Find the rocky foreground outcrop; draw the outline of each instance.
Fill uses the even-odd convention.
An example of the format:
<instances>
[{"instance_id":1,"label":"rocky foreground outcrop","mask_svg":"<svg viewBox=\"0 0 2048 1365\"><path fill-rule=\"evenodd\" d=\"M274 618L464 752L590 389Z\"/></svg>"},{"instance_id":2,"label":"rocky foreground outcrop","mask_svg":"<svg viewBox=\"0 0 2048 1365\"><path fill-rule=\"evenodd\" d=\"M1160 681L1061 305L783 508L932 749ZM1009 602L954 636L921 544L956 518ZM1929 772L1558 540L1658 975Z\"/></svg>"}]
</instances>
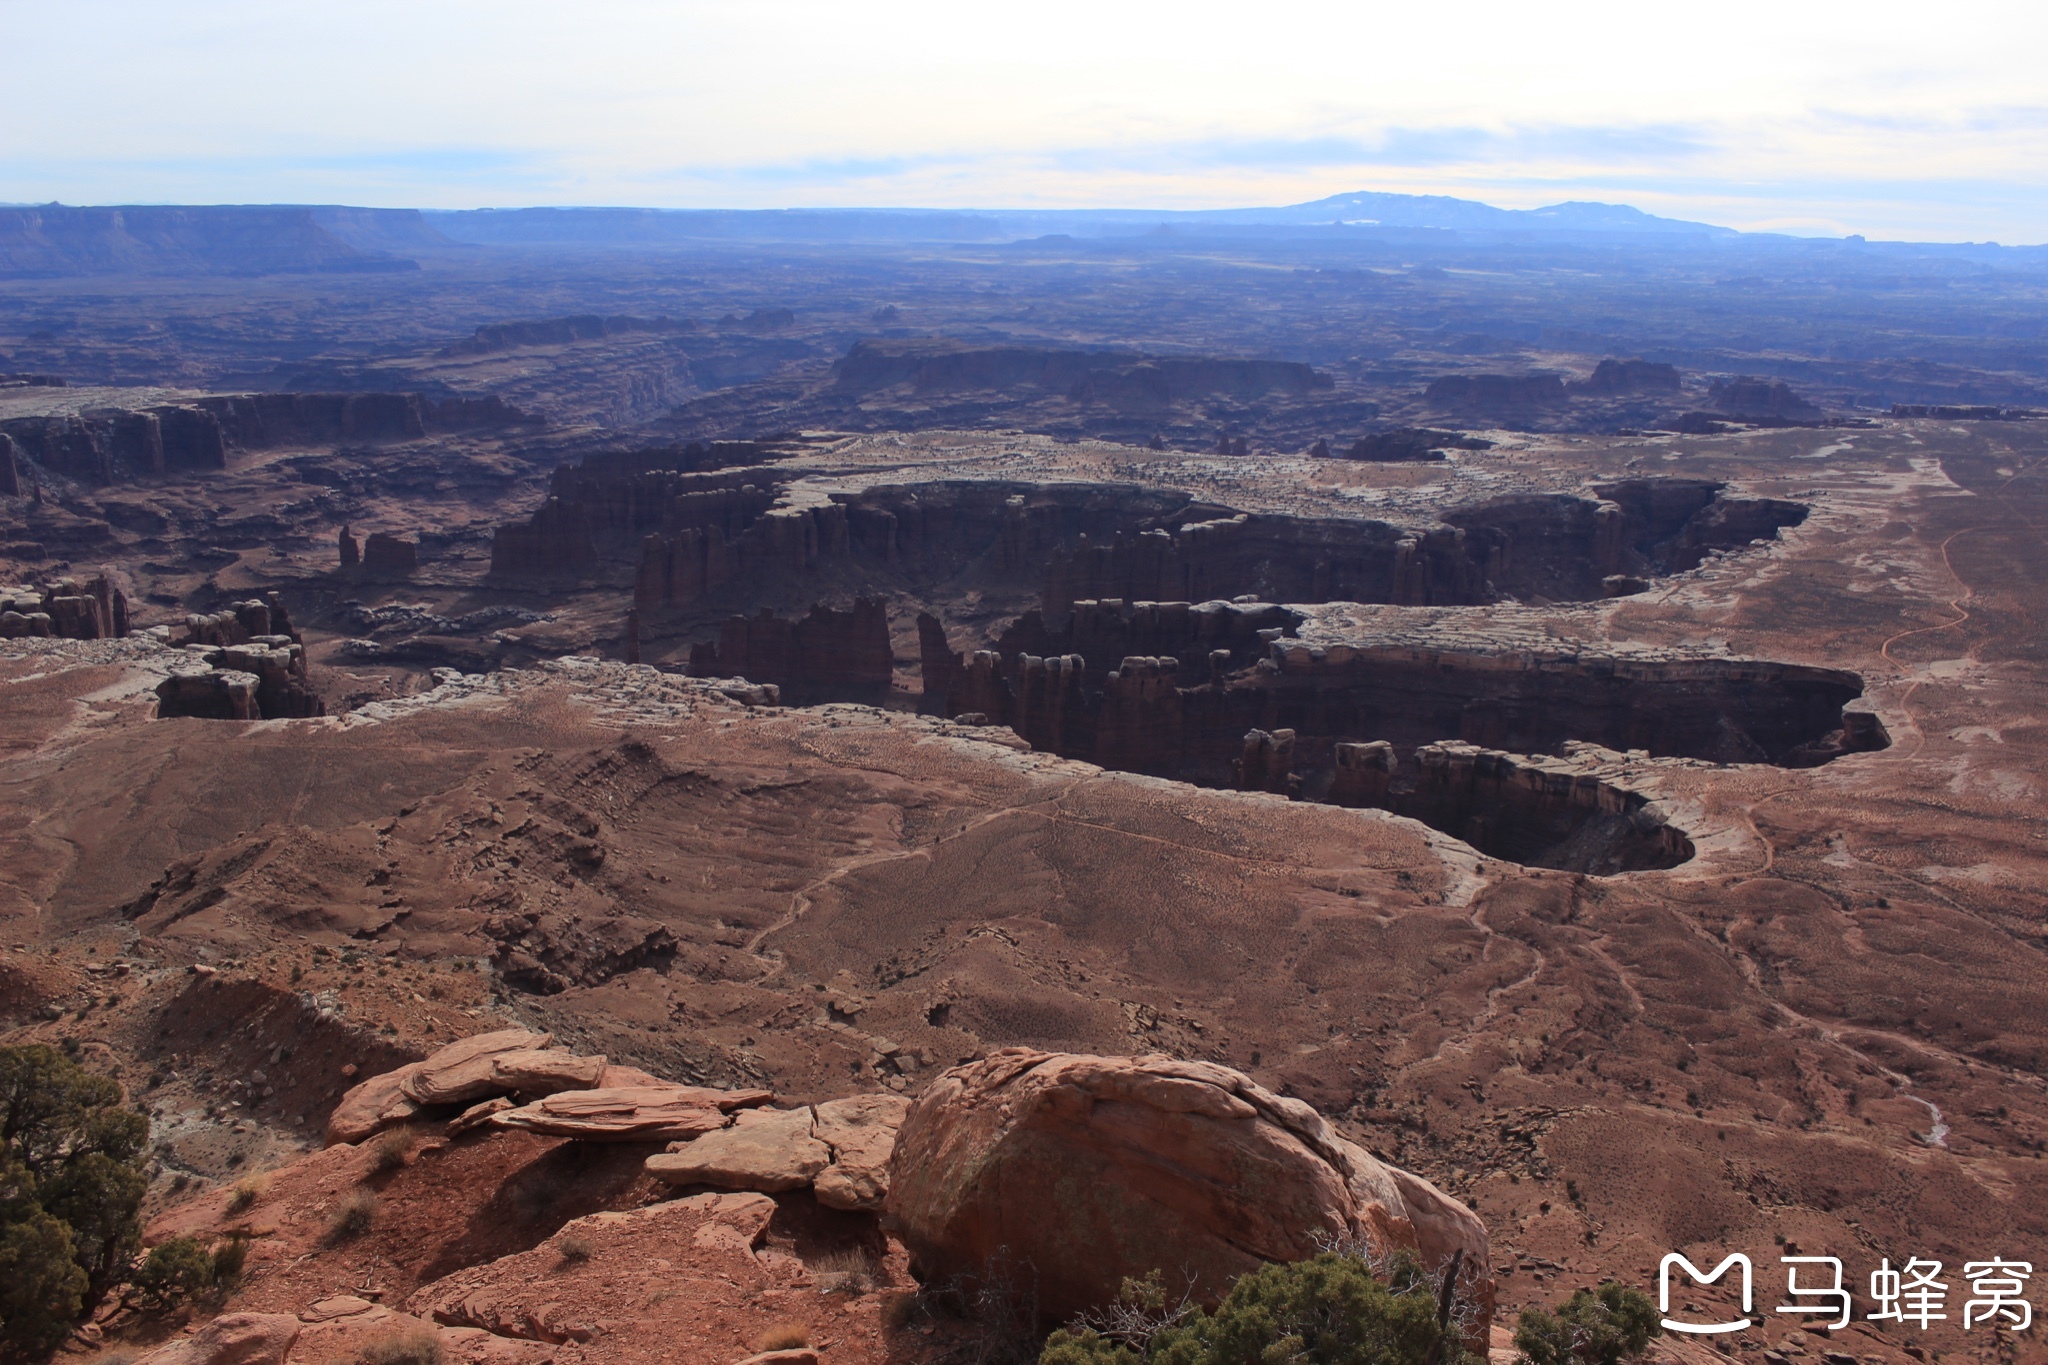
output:
<instances>
[{"instance_id":1,"label":"rocky foreground outcrop","mask_svg":"<svg viewBox=\"0 0 2048 1365\"><path fill-rule=\"evenodd\" d=\"M1235 1278L1264 1262L1301 1260L1334 1243L1361 1242L1377 1252L1411 1250L1432 1271L1444 1271L1461 1252L1461 1295L1480 1309L1473 1337L1483 1351L1493 1297L1486 1228L1471 1210L1419 1177L1379 1161L1339 1135L1306 1102L1273 1094L1228 1067L1161 1057L1097 1057L1012 1048L943 1074L912 1103L894 1145L887 1212L925 1282L986 1277L996 1266L1029 1276L1044 1316L1058 1321L1113 1301L1124 1278L1159 1272L1189 1279L1196 1298L1213 1304Z\"/></svg>"},{"instance_id":2,"label":"rocky foreground outcrop","mask_svg":"<svg viewBox=\"0 0 2048 1365\"><path fill-rule=\"evenodd\" d=\"M403 1340L464 1365L637 1365L659 1361L731 1365L770 1329L803 1332L847 1365L944 1353L949 1340L904 1339L875 1290L948 1285L986 1275L993 1263L1029 1273L1045 1324L1109 1301L1126 1275L1187 1273L1206 1300L1262 1261L1303 1258L1328 1245L1356 1245L1380 1256L1404 1248L1440 1272L1462 1253L1459 1281L1471 1340L1484 1345L1492 1299L1485 1229L1465 1206L1342 1139L1303 1101L1276 1096L1223 1066L1160 1057L1094 1057L1009 1049L939 1076L916 1101L879 1093L775 1110L769 1091L720 1091L670 1082L553 1046L551 1035L510 1028L473 1036L358 1084L333 1111L330 1144L234 1194L222 1189L159 1215L150 1235L253 1236L251 1279L234 1312L194 1327L145 1358L150 1365L325 1365ZM338 1234L334 1210L370 1189L389 1211ZM681 1136L651 1157L611 1144ZM398 1123L409 1126L403 1143L362 1141Z\"/></svg>"},{"instance_id":3,"label":"rocky foreground outcrop","mask_svg":"<svg viewBox=\"0 0 2048 1365\"><path fill-rule=\"evenodd\" d=\"M752 1109L735 1114L731 1125L670 1146L668 1152L649 1158L645 1169L655 1177L676 1186L706 1185L775 1193L810 1186L819 1202L834 1209L876 1211L885 1207L891 1157L908 1102L894 1095L868 1095L845 1098L792 1110Z\"/></svg>"},{"instance_id":4,"label":"rocky foreground outcrop","mask_svg":"<svg viewBox=\"0 0 2048 1365\"><path fill-rule=\"evenodd\" d=\"M605 1056L590 1057L551 1047L554 1035L509 1029L473 1035L443 1047L425 1059L364 1079L347 1092L328 1119L327 1143L359 1143L386 1128L418 1118L459 1118L464 1110L481 1102L516 1095L533 1102L566 1090L660 1086L665 1084L637 1068L611 1066ZM773 1096L770 1091L741 1092L760 1104ZM697 1087L669 1086L673 1090L698 1092Z\"/></svg>"}]
</instances>

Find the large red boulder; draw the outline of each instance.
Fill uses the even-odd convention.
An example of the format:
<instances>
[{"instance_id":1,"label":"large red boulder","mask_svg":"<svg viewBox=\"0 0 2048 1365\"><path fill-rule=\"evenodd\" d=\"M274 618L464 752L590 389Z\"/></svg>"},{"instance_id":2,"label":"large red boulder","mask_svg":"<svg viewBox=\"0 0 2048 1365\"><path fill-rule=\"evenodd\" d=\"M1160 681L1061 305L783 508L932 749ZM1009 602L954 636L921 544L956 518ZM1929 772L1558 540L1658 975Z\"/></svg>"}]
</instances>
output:
<instances>
[{"instance_id":1,"label":"large red boulder","mask_svg":"<svg viewBox=\"0 0 2048 1365\"><path fill-rule=\"evenodd\" d=\"M1307 1103L1273 1094L1227 1067L1160 1057L1102 1057L1007 1049L938 1077L913 1103L896 1137L886 1205L892 1223L926 1282L981 1279L997 1268L1032 1292L1044 1317L1057 1322L1112 1301L1123 1279L1161 1270L1176 1290L1189 1278L1197 1299L1213 1305L1236 1277L1266 1262L1302 1260L1335 1243L1364 1244L1379 1254L1405 1249L1439 1272L1462 1250L1461 1298L1480 1309L1473 1336L1484 1348L1493 1298L1486 1230L1474 1212L1421 1178L1382 1163L1340 1136Z\"/></svg>"}]
</instances>

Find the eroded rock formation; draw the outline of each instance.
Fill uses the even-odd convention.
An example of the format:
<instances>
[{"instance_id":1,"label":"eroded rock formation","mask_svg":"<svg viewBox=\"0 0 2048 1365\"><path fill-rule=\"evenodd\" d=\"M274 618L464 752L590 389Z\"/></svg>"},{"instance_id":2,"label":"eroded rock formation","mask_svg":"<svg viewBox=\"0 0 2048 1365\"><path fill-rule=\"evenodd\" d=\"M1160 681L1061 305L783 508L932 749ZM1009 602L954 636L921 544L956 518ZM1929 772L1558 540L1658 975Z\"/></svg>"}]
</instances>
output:
<instances>
[{"instance_id":1,"label":"eroded rock formation","mask_svg":"<svg viewBox=\"0 0 2048 1365\"><path fill-rule=\"evenodd\" d=\"M642 543L652 537L701 538L714 533L719 543L739 536L774 500L765 490L770 470L727 467L751 465L769 453L766 447L751 443L715 443L666 450L597 456L554 471L548 500L526 524L501 526L494 535L491 573L503 579L548 578L585 573L605 559L628 563L636 553L644 564L655 556ZM704 588L676 570L650 576L643 567L642 607L691 600ZM705 561L701 547L695 559Z\"/></svg>"},{"instance_id":2,"label":"eroded rock formation","mask_svg":"<svg viewBox=\"0 0 2048 1365\"><path fill-rule=\"evenodd\" d=\"M22 479L19 467L21 459L19 448L10 435L0 431L0 496L20 496L22 492Z\"/></svg>"},{"instance_id":3,"label":"eroded rock formation","mask_svg":"<svg viewBox=\"0 0 2048 1365\"><path fill-rule=\"evenodd\" d=\"M877 599L860 597L844 612L816 604L803 619L786 620L765 609L753 616L733 616L722 625L719 642L692 647L689 672L698 677L743 677L753 682L776 684L791 701L813 698L881 700L894 675L886 604Z\"/></svg>"},{"instance_id":4,"label":"eroded rock formation","mask_svg":"<svg viewBox=\"0 0 2048 1365\"><path fill-rule=\"evenodd\" d=\"M305 648L278 593L272 592L264 599L251 599L214 613L189 615L186 621L185 658L157 688L159 718L184 717L241 720L317 717L326 714L325 703L308 681Z\"/></svg>"},{"instance_id":5,"label":"eroded rock formation","mask_svg":"<svg viewBox=\"0 0 2048 1365\"><path fill-rule=\"evenodd\" d=\"M964 480L841 491L794 485L766 466L706 471L667 466L724 459L718 450L592 459L556 472L551 497L526 524L498 528L492 574L505 579L574 576L633 585L635 605L644 612L686 608L735 583L797 594L841 567L887 583L959 582L1016 593L1039 592L1046 612L1060 614L1081 599L1200 601L1248 596L1278 602L1352 601L1412 605L1474 604L1534 595L1557 600L1598 600L1608 577L1648 573L1670 543L1683 542L1704 550L1745 543L1805 515L1797 504L1732 497L1720 486L1690 482L1680 497L1635 496L1628 490L1665 481L1618 482L1596 496L1522 495L1453 507L1432 524L1405 526L1371 519L1242 512L1161 489L1107 484L1040 484ZM1449 433L1417 431L1392 437L1471 444Z\"/></svg>"},{"instance_id":6,"label":"eroded rock formation","mask_svg":"<svg viewBox=\"0 0 2048 1365\"><path fill-rule=\"evenodd\" d=\"M1507 596L1591 601L1606 595L1603 579L1669 565L1692 567L1709 549L1741 546L1803 520L1805 507L1778 500L1727 497L1720 486L1691 481L1643 480L1604 486L1596 499L1569 495L1518 495L1455 507L1442 514L1442 526L1417 530L1369 520L1239 514L1092 541L1084 534L1052 560L1044 593L1046 609L1056 612L1083 598L1166 601L1238 596L1248 592L1278 602L1350 601L1412 605L1479 604ZM1659 492L1666 482L1684 485L1675 492Z\"/></svg>"},{"instance_id":7,"label":"eroded rock formation","mask_svg":"<svg viewBox=\"0 0 2048 1365\"><path fill-rule=\"evenodd\" d=\"M225 468L230 449L261 449L301 442L416 440L431 433L497 429L533 420L494 397L432 399L409 393L263 393L209 396L142 409L94 408L74 414L12 418L0 423L0 435L9 436L25 458L57 475L91 484Z\"/></svg>"},{"instance_id":8,"label":"eroded rock formation","mask_svg":"<svg viewBox=\"0 0 2048 1365\"><path fill-rule=\"evenodd\" d=\"M1761 424L1796 424L1816 422L1825 416L1820 408L1793 390L1783 381L1743 376L1736 378L1716 381L1710 386L1709 403L1714 410L1738 420Z\"/></svg>"},{"instance_id":9,"label":"eroded rock formation","mask_svg":"<svg viewBox=\"0 0 2048 1365\"><path fill-rule=\"evenodd\" d=\"M1212 1305L1236 1277L1266 1262L1306 1259L1330 1240L1355 1240L1382 1252L1409 1249L1433 1272L1461 1257L1460 1295L1479 1309L1473 1338L1486 1342L1493 1292L1486 1230L1476 1214L1423 1179L1379 1161L1342 1137L1305 1102L1272 1094L1240 1073L1218 1065L1159 1057L1097 1057L1008 1048L937 1078L912 1104L897 1135L886 1209L926 1279L975 1281L1000 1265L1029 1277L1046 1318L1058 1320L1109 1304L1125 1280L1158 1271Z\"/></svg>"},{"instance_id":10,"label":"eroded rock formation","mask_svg":"<svg viewBox=\"0 0 2048 1365\"><path fill-rule=\"evenodd\" d=\"M1573 743L1709 761L1807 767L1890 743L1874 713L1856 705L1862 680L1849 673L1767 661L1448 648L1417 642L1322 646L1288 637L1299 614L1262 605L1081 602L1058 636L1033 617L1015 636L1064 643L1079 629L1112 645L1133 637L1183 645L1179 655L1127 655L1106 672L1078 653L974 651L953 676L941 635L933 637L927 686L950 685L941 713L1007 725L1036 748L1124 770L1407 813L1505 858L1608 872L1672 865L1690 856L1690 846L1624 787L1594 777L1565 781L1551 760L1514 754L1565 754ZM1239 646L1202 652L1209 641Z\"/></svg>"},{"instance_id":11,"label":"eroded rock formation","mask_svg":"<svg viewBox=\"0 0 2048 1365\"><path fill-rule=\"evenodd\" d=\"M765 1090L724 1091L662 1081L634 1068L610 1065L604 1056L583 1056L551 1046L553 1035L510 1028L474 1035L444 1046L426 1058L365 1079L346 1093L327 1121L328 1144L360 1143L383 1129L419 1118L454 1119L464 1127L491 1126L601 1141L641 1141L691 1136L724 1128L733 1112L772 1101L773 1093Z\"/></svg>"},{"instance_id":12,"label":"eroded rock formation","mask_svg":"<svg viewBox=\"0 0 2048 1365\"><path fill-rule=\"evenodd\" d=\"M965 676L963 655L952 648L942 621L928 612L920 612L916 621L919 637L921 689L920 711L930 714L948 714L950 701L959 690Z\"/></svg>"},{"instance_id":13,"label":"eroded rock formation","mask_svg":"<svg viewBox=\"0 0 2048 1365\"><path fill-rule=\"evenodd\" d=\"M1590 377L1567 386L1574 396L1599 397L1620 397L1651 394L1675 394L1681 391L1681 378L1674 365L1637 359L1621 360L1608 358L1600 361Z\"/></svg>"},{"instance_id":14,"label":"eroded rock formation","mask_svg":"<svg viewBox=\"0 0 2048 1365\"><path fill-rule=\"evenodd\" d=\"M103 574L83 582L66 577L37 587L0 590L0 638L47 637L78 639L121 638L130 631L129 607L125 594Z\"/></svg>"},{"instance_id":15,"label":"eroded rock formation","mask_svg":"<svg viewBox=\"0 0 2048 1365\"><path fill-rule=\"evenodd\" d=\"M365 576L373 578L408 578L418 567L418 543L384 532L373 532L367 537L362 548L360 570Z\"/></svg>"},{"instance_id":16,"label":"eroded rock formation","mask_svg":"<svg viewBox=\"0 0 2048 1365\"><path fill-rule=\"evenodd\" d=\"M1486 854L1527 864L1602 875L1678 865L1694 856L1692 843L1655 801L1625 786L1617 754L1586 745L1572 745L1566 758L1515 755L1454 741L1419 746L1412 755L1412 776L1401 775L1392 744L1381 742L1334 745L1334 773L1325 799L1334 804L1386 809L1452 833Z\"/></svg>"},{"instance_id":17,"label":"eroded rock formation","mask_svg":"<svg viewBox=\"0 0 2048 1365\"><path fill-rule=\"evenodd\" d=\"M736 1112L729 1124L670 1145L666 1153L648 1158L646 1169L653 1176L675 1186L710 1185L727 1189L778 1192L810 1187L825 1207L846 1210L881 1211L888 1191L890 1157L909 1102L894 1094L850 1097L789 1110L757 1108Z\"/></svg>"}]
</instances>

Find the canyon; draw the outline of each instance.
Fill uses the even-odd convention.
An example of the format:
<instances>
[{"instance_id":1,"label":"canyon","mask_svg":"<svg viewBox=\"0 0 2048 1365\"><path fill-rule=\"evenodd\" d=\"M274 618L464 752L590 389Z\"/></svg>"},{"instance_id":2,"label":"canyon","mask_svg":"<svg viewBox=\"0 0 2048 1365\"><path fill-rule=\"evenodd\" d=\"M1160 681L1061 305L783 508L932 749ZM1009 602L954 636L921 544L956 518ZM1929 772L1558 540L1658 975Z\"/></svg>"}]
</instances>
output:
<instances>
[{"instance_id":1,"label":"canyon","mask_svg":"<svg viewBox=\"0 0 2048 1365\"><path fill-rule=\"evenodd\" d=\"M168 266L207 222L122 214L77 230L157 263L88 289L45 235L0 288L0 1036L65 1048L151 1115L151 1231L268 1229L218 1332L276 1330L317 1354L412 1321L479 1357L658 1359L682 1335L727 1365L776 1319L801 1320L832 1361L962 1359L968 1329L937 1311L892 1328L887 1303L927 1301L911 1263L1017 1217L966 1192L910 1242L872 1223L878 1176L836 1155L854 1120L1001 1085L1020 1048L1075 1094L1143 1076L1228 1089L1290 1140L1429 1182L1481 1223L1497 1324L1607 1278L1650 1287L1665 1254L1751 1256L1769 1296L1781 1255L1836 1254L1857 1292L1882 1260L2045 1256L2039 817L2043 457L2024 253L1720 241L1674 245L1386 232L1002 239L963 219L943 241L877 222L860 242L735 237L630 247L578 215L279 218L304 251L261 276ZM1830 1335L1765 1311L1721 1353L1658 1348L1673 1365L2037 1361L2032 1339L1864 1321ZM358 1088L496 1034L551 1038L422 1095ZM365 1188L386 1212L361 1241L324 1243L331 1210ZM362 1136L325 1147L338 1105L381 1097ZM746 1121L664 1086L775 1100ZM156 1346L109 1317L99 1353ZM379 1168L387 1112L416 1145Z\"/></svg>"}]
</instances>

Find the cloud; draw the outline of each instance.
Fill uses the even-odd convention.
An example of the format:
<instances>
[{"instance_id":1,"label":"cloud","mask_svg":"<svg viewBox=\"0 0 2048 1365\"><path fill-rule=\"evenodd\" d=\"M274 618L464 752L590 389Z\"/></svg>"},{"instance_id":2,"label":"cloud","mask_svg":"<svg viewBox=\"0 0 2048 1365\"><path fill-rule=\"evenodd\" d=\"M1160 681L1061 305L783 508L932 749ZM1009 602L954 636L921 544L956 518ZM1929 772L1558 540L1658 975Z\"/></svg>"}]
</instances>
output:
<instances>
[{"instance_id":1,"label":"cloud","mask_svg":"<svg viewBox=\"0 0 2048 1365\"><path fill-rule=\"evenodd\" d=\"M1905 0L1868 0L1850 25L1831 7L1728 0L1711 13L1588 0L1559 11L1510 0L1471 0L1454 15L1392 0L1274 0L1255 14L1221 0L1041 0L1028 22L992 7L905 0L880 9L814 0L596 0L574 7L533 0L354 0L348 7L249 0L71 0L61 7L0 0L11 71L0 90L0 199L83 202L331 200L449 207L563 202L749 207L801 204L1216 207L1298 202L1361 188L1461 195L1521 208L1571 198L1630 202L1654 212L1741 225L1840 224L1873 235L2048 240L2048 110L2041 102L2036 56L2048 43L2048 6L1952 0L1938 25Z\"/></svg>"}]
</instances>

